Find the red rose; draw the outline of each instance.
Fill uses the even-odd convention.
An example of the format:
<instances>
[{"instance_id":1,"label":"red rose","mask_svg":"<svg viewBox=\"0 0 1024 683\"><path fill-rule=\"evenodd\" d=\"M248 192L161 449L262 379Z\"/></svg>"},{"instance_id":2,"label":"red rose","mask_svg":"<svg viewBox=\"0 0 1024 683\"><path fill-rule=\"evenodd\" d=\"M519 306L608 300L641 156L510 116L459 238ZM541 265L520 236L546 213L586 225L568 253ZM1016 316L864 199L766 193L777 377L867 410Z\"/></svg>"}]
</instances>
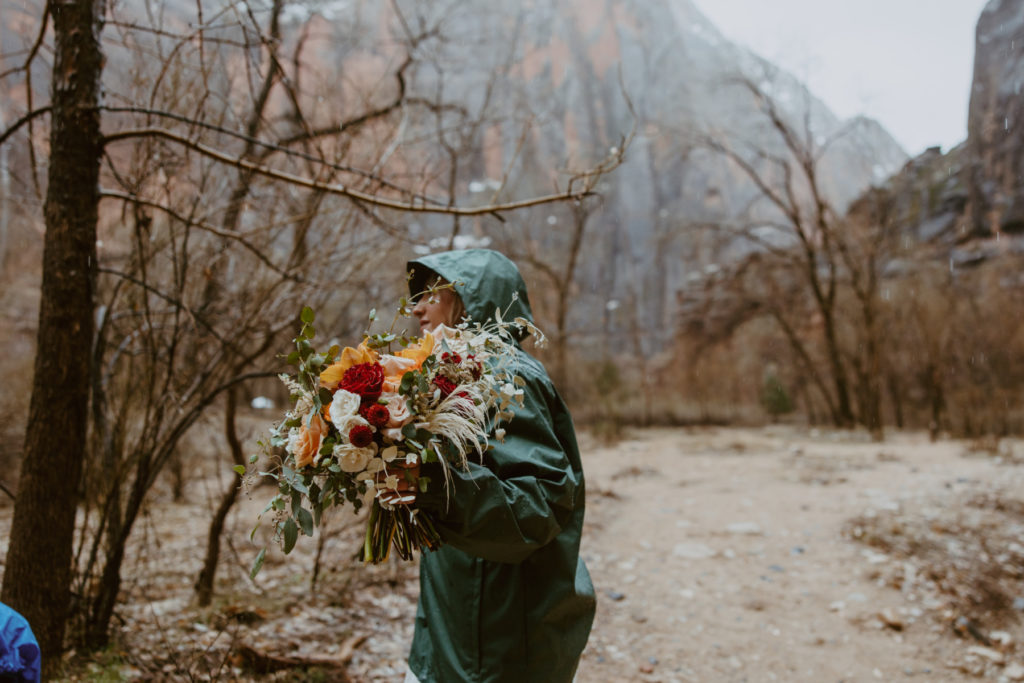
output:
<instances>
[{"instance_id":1,"label":"red rose","mask_svg":"<svg viewBox=\"0 0 1024 683\"><path fill-rule=\"evenodd\" d=\"M364 401L375 401L381 395L384 378L384 369L377 363L361 363L353 366L346 370L342 378L339 388L361 396Z\"/></svg>"},{"instance_id":2,"label":"red rose","mask_svg":"<svg viewBox=\"0 0 1024 683\"><path fill-rule=\"evenodd\" d=\"M390 413L387 407L383 405L375 403L371 403L362 405L359 411L360 415L372 425L379 428L386 426L390 418Z\"/></svg>"},{"instance_id":3,"label":"red rose","mask_svg":"<svg viewBox=\"0 0 1024 683\"><path fill-rule=\"evenodd\" d=\"M363 425L357 425L349 431L348 438L350 443L357 448L362 448L370 445L373 440L373 431L369 426Z\"/></svg>"},{"instance_id":4,"label":"red rose","mask_svg":"<svg viewBox=\"0 0 1024 683\"><path fill-rule=\"evenodd\" d=\"M446 377L439 375L434 378L433 383L440 391L442 399L448 397L453 392L456 387L455 383Z\"/></svg>"}]
</instances>

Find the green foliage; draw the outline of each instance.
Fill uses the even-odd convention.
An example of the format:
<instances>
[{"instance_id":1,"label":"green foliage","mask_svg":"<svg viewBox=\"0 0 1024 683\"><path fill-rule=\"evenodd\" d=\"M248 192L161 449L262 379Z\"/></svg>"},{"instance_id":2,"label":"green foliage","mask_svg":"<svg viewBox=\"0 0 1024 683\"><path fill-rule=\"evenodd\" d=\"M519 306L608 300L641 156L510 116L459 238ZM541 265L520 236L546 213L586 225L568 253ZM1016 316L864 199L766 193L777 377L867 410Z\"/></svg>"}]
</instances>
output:
<instances>
[{"instance_id":1,"label":"green foliage","mask_svg":"<svg viewBox=\"0 0 1024 683\"><path fill-rule=\"evenodd\" d=\"M602 363L594 379L595 388L603 396L609 396L616 392L621 386L621 380L618 365L614 362L609 360Z\"/></svg>"},{"instance_id":2,"label":"green foliage","mask_svg":"<svg viewBox=\"0 0 1024 683\"><path fill-rule=\"evenodd\" d=\"M794 411L794 406L791 397L783 384L774 373L768 373L765 377L761 393L761 403L764 409L774 418Z\"/></svg>"}]
</instances>

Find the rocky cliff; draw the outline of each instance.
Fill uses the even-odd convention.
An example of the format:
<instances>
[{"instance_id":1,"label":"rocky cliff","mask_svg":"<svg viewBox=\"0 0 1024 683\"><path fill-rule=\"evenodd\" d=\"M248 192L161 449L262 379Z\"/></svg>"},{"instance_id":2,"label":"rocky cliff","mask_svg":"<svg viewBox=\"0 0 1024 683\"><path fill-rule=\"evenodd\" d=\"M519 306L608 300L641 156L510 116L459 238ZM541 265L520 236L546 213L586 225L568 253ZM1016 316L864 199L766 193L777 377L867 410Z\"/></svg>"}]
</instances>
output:
<instances>
[{"instance_id":1,"label":"rocky cliff","mask_svg":"<svg viewBox=\"0 0 1024 683\"><path fill-rule=\"evenodd\" d=\"M822 158L820 179L830 200L840 209L872 183L881 182L903 164L907 156L887 132L869 118L842 122L793 77L727 40L688 0L566 0L497 3L468 0L444 23L447 31L475 38L446 43L443 63L463 65L462 71L445 74L445 87L472 106L479 106L487 74L507 63L499 97L520 98L537 127L520 147L521 127L505 122L492 127L492 135L477 144L486 154L462 179L465 188L486 187L511 163L510 183L518 196L552 188L552 170L600 156L635 125L637 132L623 166L600 185L603 203L589 218L570 326L582 333L600 327L615 334L637 327L645 330L644 339L655 349L675 334L676 293L696 271L714 266L723 249L695 236L693 224L741 214L756 200L758 190L735 169L697 142L707 133L733 146L781 154L780 143L750 92L736 82L742 78L754 82L815 145L832 140ZM559 269L573 218L567 207L548 207L507 217L508 222L483 221L470 228L516 256L526 257L526 246L539 243L545 248L536 250ZM436 87L437 75L420 73L426 92ZM425 222L426 233L450 228Z\"/></svg>"},{"instance_id":2,"label":"rocky cliff","mask_svg":"<svg viewBox=\"0 0 1024 683\"><path fill-rule=\"evenodd\" d=\"M831 141L821 163L821 183L830 199L839 208L904 164L906 154L878 124L868 119L841 122L793 77L729 41L687 0L462 0L457 3L425 3L418 0L305 0L289 4L282 19L284 44L305 40L301 61L310 66L302 81L312 116L359 101L365 93L394 87L388 74L409 50L416 64L406 73L409 96L445 103L443 108L404 110L397 145L415 179L409 183L463 204L488 201L504 181L503 199L549 193L566 168L582 168L602 157L635 127L636 133L623 166L600 183L601 202L589 208L569 327L586 334L599 327L621 340L639 328L654 349L675 334L676 293L699 269L714 268L723 248L697 238L692 225L745 213L757 197L757 189L734 168L698 144L699 135L711 135L728 144L777 153L781 151L751 93L735 83L746 78L768 94L787 118L799 122L816 145ZM542 284L544 271L563 270L574 224L581 217L572 206L558 205L457 224L463 243L489 241L524 262ZM422 250L448 245L454 226L449 218L396 216ZM127 92L135 76L131 54L111 47L104 79L109 93ZM183 0L169 0L161 6L170 27L184 31L193 6ZM411 48L402 41L418 31L427 36ZM246 93L219 94L226 101L245 101ZM539 291L539 307L550 319L551 307ZM253 39L237 29L218 38ZM458 151L458 166L449 172L449 150ZM142 11L140 2L127 2L124 11ZM220 83L228 71L217 69L212 79ZM274 124L287 119L285 105Z\"/></svg>"},{"instance_id":3,"label":"rocky cliff","mask_svg":"<svg viewBox=\"0 0 1024 683\"><path fill-rule=\"evenodd\" d=\"M963 143L944 154L937 148L930 149L912 160L884 184L894 219L894 228L916 243L919 258L928 254L949 263L950 268L977 266L1000 256L1024 253L1024 74L1024 0L990 0L977 22L975 64L969 109L968 136Z\"/></svg>"},{"instance_id":4,"label":"rocky cliff","mask_svg":"<svg viewBox=\"0 0 1024 683\"><path fill-rule=\"evenodd\" d=\"M972 232L980 236L1007 233L1024 232L1024 90L1024 3L1020 0L991 0L984 9L977 24L974 74L970 100L967 147L968 183L968 211Z\"/></svg>"}]
</instances>

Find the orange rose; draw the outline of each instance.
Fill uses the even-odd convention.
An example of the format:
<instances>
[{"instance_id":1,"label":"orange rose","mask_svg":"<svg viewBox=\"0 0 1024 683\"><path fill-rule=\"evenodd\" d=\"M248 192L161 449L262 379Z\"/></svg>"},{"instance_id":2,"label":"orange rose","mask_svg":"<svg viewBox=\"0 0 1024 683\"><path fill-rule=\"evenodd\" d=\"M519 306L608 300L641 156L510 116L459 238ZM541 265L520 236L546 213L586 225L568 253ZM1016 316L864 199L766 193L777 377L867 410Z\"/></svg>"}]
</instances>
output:
<instances>
[{"instance_id":1,"label":"orange rose","mask_svg":"<svg viewBox=\"0 0 1024 683\"><path fill-rule=\"evenodd\" d=\"M434 343L434 337L428 332L418 344L412 345L402 350L398 351L395 355L399 357L411 359L416 363L415 367L419 368L427 357L429 357L433 351Z\"/></svg>"},{"instance_id":2,"label":"orange rose","mask_svg":"<svg viewBox=\"0 0 1024 683\"><path fill-rule=\"evenodd\" d=\"M428 333L419 342L399 351L392 356L383 356L379 361L384 368L385 374L384 391L397 392L403 375L409 371L419 369L424 361L432 354L435 343L432 335Z\"/></svg>"},{"instance_id":3,"label":"orange rose","mask_svg":"<svg viewBox=\"0 0 1024 683\"><path fill-rule=\"evenodd\" d=\"M343 350L337 362L322 371L320 378L320 385L332 390L338 387L345 372L354 365L377 362L378 354L367 346L365 341L355 349L347 347Z\"/></svg>"},{"instance_id":4,"label":"orange rose","mask_svg":"<svg viewBox=\"0 0 1024 683\"><path fill-rule=\"evenodd\" d=\"M317 414L307 423L303 424L293 446L293 451L297 468L303 468L314 463L318 456L324 438L329 431L326 422Z\"/></svg>"}]
</instances>

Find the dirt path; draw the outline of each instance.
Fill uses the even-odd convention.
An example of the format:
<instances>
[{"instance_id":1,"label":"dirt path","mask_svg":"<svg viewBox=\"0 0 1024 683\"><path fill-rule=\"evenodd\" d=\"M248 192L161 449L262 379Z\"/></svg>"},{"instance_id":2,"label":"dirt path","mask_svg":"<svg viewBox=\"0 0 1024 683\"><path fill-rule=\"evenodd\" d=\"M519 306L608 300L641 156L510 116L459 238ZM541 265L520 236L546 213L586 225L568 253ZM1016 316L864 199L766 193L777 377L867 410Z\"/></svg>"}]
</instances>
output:
<instances>
[{"instance_id":1,"label":"dirt path","mask_svg":"<svg viewBox=\"0 0 1024 683\"><path fill-rule=\"evenodd\" d=\"M881 444L859 441L855 435L804 433L782 430L644 431L612 448L585 447L590 505L584 551L599 595L598 617L578 675L581 681L776 681L966 680L969 669L995 676L1024 676L1008 658L985 668L1000 652L956 635L939 612L940 601L913 592L913 581L901 592L890 587L885 572L898 560L848 539L843 528L852 517L930 510L961 494L1010 489L1024 495L1024 467L1006 465L1003 457L964 457L964 443L928 443L923 436L899 435ZM1018 643L1023 635L1019 626L1006 635Z\"/></svg>"},{"instance_id":2,"label":"dirt path","mask_svg":"<svg viewBox=\"0 0 1024 683\"><path fill-rule=\"evenodd\" d=\"M580 683L704 681L895 681L1024 680L1024 443L1002 441L998 450L972 454L965 442L930 443L921 435L895 435L880 445L851 434L780 429L640 430L610 448L584 436L581 442L588 484L588 509L583 551L598 592L598 616L577 677ZM329 523L316 591L309 590L318 542L305 538L287 558L272 550L255 585L246 576L255 551L247 537L271 490L258 489L231 514L215 605L198 609L191 588L200 566L209 513L231 474L189 484L187 503L172 503L159 490L137 529L123 571L125 601L118 607L114 647L72 666L67 680L239 680L402 681L418 590L415 564L364 567L351 559L361 534L357 518L342 510ZM268 676L254 673L239 652L245 646L264 654L337 660L338 670L288 670ZM971 582L991 584L996 566L1004 566L1002 589L980 595L997 597L1003 621L970 623ZM989 561L979 582L970 575L972 554ZM9 524L10 508L0 510L0 524ZM958 637L953 627L963 621L970 628Z\"/></svg>"}]
</instances>

